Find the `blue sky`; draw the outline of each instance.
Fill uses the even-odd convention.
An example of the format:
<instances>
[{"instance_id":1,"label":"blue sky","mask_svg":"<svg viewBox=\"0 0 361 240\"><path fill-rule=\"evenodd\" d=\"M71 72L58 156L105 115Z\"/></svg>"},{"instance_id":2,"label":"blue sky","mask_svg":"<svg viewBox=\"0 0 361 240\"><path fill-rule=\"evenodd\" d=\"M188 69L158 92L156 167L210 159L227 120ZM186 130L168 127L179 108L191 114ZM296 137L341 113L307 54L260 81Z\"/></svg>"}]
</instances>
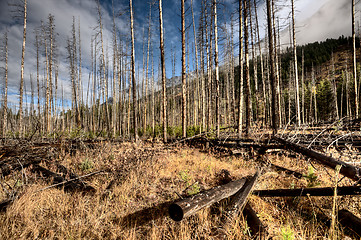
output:
<instances>
[{"instance_id":1,"label":"blue sky","mask_svg":"<svg viewBox=\"0 0 361 240\"><path fill-rule=\"evenodd\" d=\"M25 78L27 94L30 94L30 75L36 76L36 63L35 58L36 54L34 45L35 39L34 30L41 25L41 20L45 21L49 14L54 15L56 28L59 53L59 87L63 86L65 98L70 98L71 92L68 69L66 46L66 39L70 34L73 15L80 22L81 28L82 54L82 72L83 86L87 85L90 63L90 40L94 32L94 28L97 24L96 0L28 0L28 17L25 62ZM337 37L342 34L349 35L351 31L350 14L350 0L296 0L297 36L299 44L323 40L329 37ZM10 103L16 105L18 100L20 76L20 63L22 39L22 22L14 19L6 0L0 0L0 39L6 29L8 31L9 41L9 81ZM165 38L166 71L168 79L172 75L171 50L174 49L176 56L176 75L180 75L181 58L180 9L180 0L163 0L163 11ZM133 0L135 23L136 53L136 66L141 68L143 63L143 40L148 34L149 0ZM237 11L238 1L230 0L219 0L218 15L218 26L230 32L230 16ZM123 14L115 19L119 34L129 35L129 2L125 0L114 0L115 14ZM152 45L154 54L155 76L157 76L159 53L159 26L158 0L152 6ZM104 28L104 40L110 52L112 41L112 0L101 0ZM261 37L265 35L265 6L264 1L258 1L258 9ZM282 19L286 18L289 14L290 10L289 6L290 0L278 0L277 4L280 9L277 14ZM188 30L190 58L190 71L194 70L193 29L191 25ZM197 29L200 12L201 0L193 0L195 19ZM190 25L192 20L190 8L191 0L186 0L187 13L186 25ZM224 33L220 28L219 39L221 58L219 62L223 63L222 56ZM235 43L238 36L238 27L235 23L234 37ZM288 33L282 35L282 41L287 45ZM138 82L142 77L142 71L139 71ZM288 21L281 20L283 27ZM4 82L1 74L0 81ZM17 0L9 0L14 3ZM1 67L4 62L0 62Z\"/></svg>"}]
</instances>

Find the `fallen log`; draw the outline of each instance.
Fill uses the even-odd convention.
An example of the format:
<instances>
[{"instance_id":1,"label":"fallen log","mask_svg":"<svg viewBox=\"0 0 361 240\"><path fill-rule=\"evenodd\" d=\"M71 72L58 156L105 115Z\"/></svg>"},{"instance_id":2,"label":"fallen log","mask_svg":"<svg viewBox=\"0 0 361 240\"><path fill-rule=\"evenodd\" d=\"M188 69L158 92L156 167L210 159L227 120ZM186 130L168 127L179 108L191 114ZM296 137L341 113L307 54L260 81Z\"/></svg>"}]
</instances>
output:
<instances>
[{"instance_id":1,"label":"fallen log","mask_svg":"<svg viewBox=\"0 0 361 240\"><path fill-rule=\"evenodd\" d=\"M230 225L229 224L233 219L239 215L239 214L243 209L243 207L258 177L259 173L257 172L256 171L255 175L247 179L247 180L239 191L232 196L232 200L231 201L226 208L226 225Z\"/></svg>"},{"instance_id":2,"label":"fallen log","mask_svg":"<svg viewBox=\"0 0 361 240\"><path fill-rule=\"evenodd\" d=\"M349 230L353 233L358 235L358 239L359 238L361 237L361 219L359 218L349 211L345 209L343 209L338 211L338 217L339 223Z\"/></svg>"},{"instance_id":3,"label":"fallen log","mask_svg":"<svg viewBox=\"0 0 361 240\"><path fill-rule=\"evenodd\" d=\"M242 188L246 182L246 177L241 179L237 180L208 190L178 201L170 205L168 211L171 218L176 221L181 221L182 219L192 215L201 209L211 205L216 202L229 197L235 194L238 190Z\"/></svg>"},{"instance_id":4,"label":"fallen log","mask_svg":"<svg viewBox=\"0 0 361 240\"><path fill-rule=\"evenodd\" d=\"M243 215L245 219L247 222L247 224L250 229L251 233L254 237L258 237L258 239L264 239L267 234L266 226L264 226L260 219L258 217L256 213L250 205L251 204L247 203L246 204L243 210Z\"/></svg>"},{"instance_id":5,"label":"fallen log","mask_svg":"<svg viewBox=\"0 0 361 240\"><path fill-rule=\"evenodd\" d=\"M284 189L262 190L257 190L253 191L253 194L258 196L261 197L290 197L313 196L334 196L334 192L335 188L331 187L325 187L321 188L310 188L288 189ZM344 187L337 187L336 191L338 196L355 195L361 195L361 186L346 186Z\"/></svg>"},{"instance_id":6,"label":"fallen log","mask_svg":"<svg viewBox=\"0 0 361 240\"><path fill-rule=\"evenodd\" d=\"M273 137L275 140L283 144L289 149L302 154L306 156L316 160L320 163L324 165L333 169L337 168L336 167L336 166L341 165L340 173L349 178L353 180L358 181L360 180L360 169L357 167L351 165L344 162L323 154L307 148L303 146L293 143L278 137Z\"/></svg>"}]
</instances>

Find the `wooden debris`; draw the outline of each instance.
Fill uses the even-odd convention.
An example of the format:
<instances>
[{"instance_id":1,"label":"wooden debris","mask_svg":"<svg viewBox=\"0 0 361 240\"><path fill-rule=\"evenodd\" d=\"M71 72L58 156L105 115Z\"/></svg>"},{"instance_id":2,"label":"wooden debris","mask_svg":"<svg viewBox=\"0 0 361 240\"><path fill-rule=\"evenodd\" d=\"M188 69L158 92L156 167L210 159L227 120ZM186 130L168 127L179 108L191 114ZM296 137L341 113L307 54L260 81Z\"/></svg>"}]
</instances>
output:
<instances>
[{"instance_id":1,"label":"wooden debris","mask_svg":"<svg viewBox=\"0 0 361 240\"><path fill-rule=\"evenodd\" d=\"M345 209L343 209L338 211L338 219L339 223L345 227L353 233L359 235L356 237L360 238L361 236L361 219L359 218L349 211Z\"/></svg>"},{"instance_id":2,"label":"wooden debris","mask_svg":"<svg viewBox=\"0 0 361 240\"><path fill-rule=\"evenodd\" d=\"M261 221L258 217L256 213L250 205L251 204L247 203L246 204L243 210L243 215L245 219L247 222L247 224L251 231L251 233L254 237L258 237L258 239L265 239L266 234L267 236L267 231L266 227Z\"/></svg>"},{"instance_id":3,"label":"wooden debris","mask_svg":"<svg viewBox=\"0 0 361 240\"><path fill-rule=\"evenodd\" d=\"M238 180L230 182L230 183L213 188L184 199L182 199L170 205L168 211L171 218L176 221L180 221L185 218L194 214L201 209L211 205L216 202L229 197L233 195L243 187L246 182L246 177Z\"/></svg>"},{"instance_id":4,"label":"wooden debris","mask_svg":"<svg viewBox=\"0 0 361 240\"><path fill-rule=\"evenodd\" d=\"M69 181L63 178L62 176L36 164L33 167L32 171L40 173L45 177L49 178L53 178L53 183L56 184L60 184L56 186L59 187L64 187L65 190L79 190L89 192L93 192L97 191L93 187L86 184L84 184L77 179L74 178L74 181Z\"/></svg>"},{"instance_id":5,"label":"wooden debris","mask_svg":"<svg viewBox=\"0 0 361 240\"><path fill-rule=\"evenodd\" d=\"M270 163L270 166L273 168L277 171L281 171L287 174L287 175L291 175L299 179L301 179L303 176L304 175L296 171L285 168L272 163Z\"/></svg>"},{"instance_id":6,"label":"wooden debris","mask_svg":"<svg viewBox=\"0 0 361 240\"><path fill-rule=\"evenodd\" d=\"M256 190L252 193L260 197L294 197L309 196L307 195L314 196L334 196L334 192L335 188L331 187L325 187L321 188L310 188L288 189L284 189L262 190ZM347 186L345 187L337 187L337 195L339 196L354 195L361 195L361 186Z\"/></svg>"},{"instance_id":7,"label":"wooden debris","mask_svg":"<svg viewBox=\"0 0 361 240\"><path fill-rule=\"evenodd\" d=\"M278 137L273 137L274 139L283 144L289 149L302 154L306 156L316 160L320 163L324 165L333 169L335 169L337 165L341 165L342 166L340 172L340 173L349 178L353 180L358 181L361 179L360 176L360 169L357 167L351 165L344 162L323 154L307 148L303 146L293 143Z\"/></svg>"},{"instance_id":8,"label":"wooden debris","mask_svg":"<svg viewBox=\"0 0 361 240\"><path fill-rule=\"evenodd\" d=\"M226 209L226 221L227 221L226 225L230 225L228 224L233 221L239 214L243 209L243 205L244 206L251 191L259 175L258 171L254 176L253 176L247 179L247 180L239 191L232 196L232 199Z\"/></svg>"},{"instance_id":9,"label":"wooden debris","mask_svg":"<svg viewBox=\"0 0 361 240\"><path fill-rule=\"evenodd\" d=\"M14 201L15 197L10 197L12 198L9 198L1 202L0 203L0 212L1 212L5 211L10 204Z\"/></svg>"}]
</instances>

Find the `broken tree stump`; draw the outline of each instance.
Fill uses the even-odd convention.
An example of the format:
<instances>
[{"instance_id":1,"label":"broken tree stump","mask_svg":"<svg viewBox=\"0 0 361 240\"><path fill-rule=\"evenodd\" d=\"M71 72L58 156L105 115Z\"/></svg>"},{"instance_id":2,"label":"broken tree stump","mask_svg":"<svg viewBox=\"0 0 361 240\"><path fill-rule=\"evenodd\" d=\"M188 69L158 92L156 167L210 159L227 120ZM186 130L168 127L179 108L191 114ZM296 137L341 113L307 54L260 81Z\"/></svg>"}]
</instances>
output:
<instances>
[{"instance_id":1,"label":"broken tree stump","mask_svg":"<svg viewBox=\"0 0 361 240\"><path fill-rule=\"evenodd\" d=\"M338 217L339 223L348 229L353 233L357 234L359 238L361 235L361 219L359 218L349 211L345 209L343 209L338 211Z\"/></svg>"},{"instance_id":2,"label":"broken tree stump","mask_svg":"<svg viewBox=\"0 0 361 240\"><path fill-rule=\"evenodd\" d=\"M288 189L284 189L262 190L256 190L252 193L260 197L298 197L311 195L309 196L334 196L334 192L335 188L331 187L324 187L322 188L310 188ZM336 191L338 196L355 195L361 195L361 187L359 186L348 186L344 187L337 187Z\"/></svg>"},{"instance_id":3,"label":"broken tree stump","mask_svg":"<svg viewBox=\"0 0 361 240\"><path fill-rule=\"evenodd\" d=\"M323 154L307 148L303 146L293 143L278 137L273 137L275 140L283 144L289 149L302 154L306 156L316 160L320 163L330 168L335 169L336 169L337 164L341 166L340 173L349 178L353 180L358 181L361 179L360 176L360 169L357 167L351 165L344 162Z\"/></svg>"},{"instance_id":4,"label":"broken tree stump","mask_svg":"<svg viewBox=\"0 0 361 240\"><path fill-rule=\"evenodd\" d=\"M229 197L233 195L243 187L246 182L246 177L238 180L219 186L213 188L184 199L182 199L170 205L168 211L171 218L176 221L180 221L185 218L194 214L201 209L211 205L216 202Z\"/></svg>"}]
</instances>

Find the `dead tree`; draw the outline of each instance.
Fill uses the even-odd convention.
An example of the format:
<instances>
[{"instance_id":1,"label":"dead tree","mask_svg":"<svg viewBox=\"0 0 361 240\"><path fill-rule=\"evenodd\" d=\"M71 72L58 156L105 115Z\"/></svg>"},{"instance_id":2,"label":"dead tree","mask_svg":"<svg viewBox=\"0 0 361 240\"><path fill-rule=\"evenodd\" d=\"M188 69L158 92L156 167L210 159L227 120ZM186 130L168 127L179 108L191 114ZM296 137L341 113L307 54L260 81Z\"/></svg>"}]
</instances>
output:
<instances>
[{"instance_id":1,"label":"dead tree","mask_svg":"<svg viewBox=\"0 0 361 240\"><path fill-rule=\"evenodd\" d=\"M355 115L357 119L359 115L359 108L358 93L357 76L356 57L356 46L355 27L355 0L352 0L352 30L353 48L353 73L355 92Z\"/></svg>"},{"instance_id":2,"label":"dead tree","mask_svg":"<svg viewBox=\"0 0 361 240\"><path fill-rule=\"evenodd\" d=\"M133 121L134 134L133 132L134 141L137 141L138 136L137 135L137 117L136 119L137 105L136 87L135 70L135 52L134 33L133 13L133 9L132 0L129 0L130 12L130 20L131 40L131 71L132 87L133 107L132 111Z\"/></svg>"},{"instance_id":3,"label":"dead tree","mask_svg":"<svg viewBox=\"0 0 361 240\"><path fill-rule=\"evenodd\" d=\"M162 81L162 87L163 107L163 141L167 143L167 105L166 86L166 79L165 64L164 45L163 26L162 6L162 0L159 0L159 13L160 33L160 41L161 61Z\"/></svg>"},{"instance_id":4,"label":"dead tree","mask_svg":"<svg viewBox=\"0 0 361 240\"><path fill-rule=\"evenodd\" d=\"M240 138L242 135L243 114L243 104L244 100L243 87L243 32L242 25L243 27L242 18L242 0L239 0L239 95L238 114L238 137Z\"/></svg>"},{"instance_id":5,"label":"dead tree","mask_svg":"<svg viewBox=\"0 0 361 240\"><path fill-rule=\"evenodd\" d=\"M218 52L218 35L217 16L217 1L215 0L213 0L213 10L214 24L215 52L215 70L216 94L216 134L218 138L220 134L220 94L219 71Z\"/></svg>"},{"instance_id":6,"label":"dead tree","mask_svg":"<svg viewBox=\"0 0 361 240\"><path fill-rule=\"evenodd\" d=\"M292 26L293 44L294 62L295 81L296 83L296 103L297 121L297 125L300 126L301 124L301 116L300 103L299 84L298 75L297 56L296 42L295 23L294 4L294 0L291 0L292 10Z\"/></svg>"},{"instance_id":7,"label":"dead tree","mask_svg":"<svg viewBox=\"0 0 361 240\"><path fill-rule=\"evenodd\" d=\"M270 76L271 94L271 106L272 120L272 124L273 134L276 134L278 129L278 124L279 118L278 120L277 105L277 100L276 91L277 93L276 85L275 64L275 51L273 39L272 21L271 4L270 0L266 0L267 6L267 11L268 33L268 39L270 63L271 72Z\"/></svg>"},{"instance_id":8,"label":"dead tree","mask_svg":"<svg viewBox=\"0 0 361 240\"><path fill-rule=\"evenodd\" d=\"M23 24L23 41L22 46L21 65L20 85L19 110L19 132L21 138L23 135L23 100L24 80L24 67L25 53L26 37L27 17L27 0L23 0Z\"/></svg>"},{"instance_id":9,"label":"dead tree","mask_svg":"<svg viewBox=\"0 0 361 240\"><path fill-rule=\"evenodd\" d=\"M5 78L4 89L4 95L3 102L4 100L3 107L3 121L2 132L2 136L5 137L7 128L7 104L8 86L8 40L7 29L4 34L4 39L3 54L5 63L5 67L4 69L5 73L4 80Z\"/></svg>"},{"instance_id":10,"label":"dead tree","mask_svg":"<svg viewBox=\"0 0 361 240\"><path fill-rule=\"evenodd\" d=\"M251 100L250 83L249 62L249 42L248 21L248 8L251 6L248 6L248 0L244 0L243 3L243 19L244 29L243 27L244 33L244 43L245 49L244 47L245 55L245 64L244 68L245 74L244 84L245 102L245 118L246 116L245 123L245 133L248 137L251 120Z\"/></svg>"},{"instance_id":11,"label":"dead tree","mask_svg":"<svg viewBox=\"0 0 361 240\"><path fill-rule=\"evenodd\" d=\"M186 78L185 51L185 11L184 0L181 0L181 32L182 38L181 36L182 42L182 136L186 138L186 129L187 121L186 117L187 115L186 108L187 104L186 91Z\"/></svg>"}]
</instances>

